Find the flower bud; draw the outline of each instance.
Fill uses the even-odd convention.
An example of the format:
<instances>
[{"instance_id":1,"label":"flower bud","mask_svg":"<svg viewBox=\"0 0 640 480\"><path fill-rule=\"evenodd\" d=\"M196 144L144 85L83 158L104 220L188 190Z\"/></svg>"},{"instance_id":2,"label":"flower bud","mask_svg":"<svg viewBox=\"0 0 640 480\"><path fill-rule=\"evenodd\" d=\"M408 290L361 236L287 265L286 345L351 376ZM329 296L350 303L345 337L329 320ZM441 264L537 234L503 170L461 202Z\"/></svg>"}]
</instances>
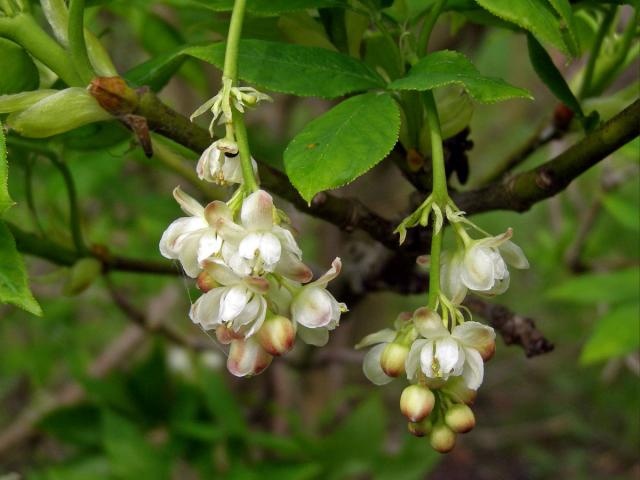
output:
<instances>
[{"instance_id":1,"label":"flower bud","mask_svg":"<svg viewBox=\"0 0 640 480\"><path fill-rule=\"evenodd\" d=\"M42 99L25 110L11 114L7 119L7 125L16 131L22 136L32 138L43 138L66 132L87 124L113 119L111 115L101 108L94 98L83 88L71 87Z\"/></svg>"},{"instance_id":2,"label":"flower bud","mask_svg":"<svg viewBox=\"0 0 640 480\"><path fill-rule=\"evenodd\" d=\"M198 275L196 284L198 288L205 293L220 285L216 282L213 278L207 271L203 271Z\"/></svg>"},{"instance_id":3,"label":"flower bud","mask_svg":"<svg viewBox=\"0 0 640 480\"><path fill-rule=\"evenodd\" d=\"M435 398L432 392L425 386L415 384L407 387L403 390L400 399L400 408L402 413L412 422L419 422L427 417L431 412L434 406Z\"/></svg>"},{"instance_id":4,"label":"flower bud","mask_svg":"<svg viewBox=\"0 0 640 480\"><path fill-rule=\"evenodd\" d=\"M385 374L391 377L397 377L401 375L405 372L405 363L409 350L407 346L394 342L392 342L387 344L381 355L380 363Z\"/></svg>"},{"instance_id":5,"label":"flower bud","mask_svg":"<svg viewBox=\"0 0 640 480\"><path fill-rule=\"evenodd\" d=\"M254 338L249 338L245 339L232 341L227 362L227 367L230 373L238 377L250 376L257 375L266 369L270 364L273 358L262 347Z\"/></svg>"},{"instance_id":6,"label":"flower bud","mask_svg":"<svg viewBox=\"0 0 640 480\"><path fill-rule=\"evenodd\" d=\"M102 263L94 257L87 257L79 260L71 267L69 276L63 288L63 293L66 295L76 295L87 289L102 273Z\"/></svg>"},{"instance_id":7,"label":"flower bud","mask_svg":"<svg viewBox=\"0 0 640 480\"><path fill-rule=\"evenodd\" d=\"M292 348L295 342L295 330L292 322L288 318L278 315L266 319L264 323L258 332L258 339L262 347L271 355L278 356L285 354Z\"/></svg>"},{"instance_id":8,"label":"flower bud","mask_svg":"<svg viewBox=\"0 0 640 480\"><path fill-rule=\"evenodd\" d=\"M454 448L456 440L456 434L448 427L441 423L434 426L430 433L430 443L433 449L441 453L448 453Z\"/></svg>"},{"instance_id":9,"label":"flower bud","mask_svg":"<svg viewBox=\"0 0 640 480\"><path fill-rule=\"evenodd\" d=\"M445 423L451 430L457 433L465 433L471 431L475 426L475 417L472 410L467 405L461 404L455 404L448 409L445 415Z\"/></svg>"},{"instance_id":10,"label":"flower bud","mask_svg":"<svg viewBox=\"0 0 640 480\"><path fill-rule=\"evenodd\" d=\"M431 432L433 426L431 422L428 418L418 422L408 422L408 432L417 437L423 437L427 435Z\"/></svg>"},{"instance_id":11,"label":"flower bud","mask_svg":"<svg viewBox=\"0 0 640 480\"><path fill-rule=\"evenodd\" d=\"M416 329L420 335L426 338L430 338L434 332L440 330L443 324L441 317L438 313L426 307L421 307L415 311L413 319Z\"/></svg>"}]
</instances>

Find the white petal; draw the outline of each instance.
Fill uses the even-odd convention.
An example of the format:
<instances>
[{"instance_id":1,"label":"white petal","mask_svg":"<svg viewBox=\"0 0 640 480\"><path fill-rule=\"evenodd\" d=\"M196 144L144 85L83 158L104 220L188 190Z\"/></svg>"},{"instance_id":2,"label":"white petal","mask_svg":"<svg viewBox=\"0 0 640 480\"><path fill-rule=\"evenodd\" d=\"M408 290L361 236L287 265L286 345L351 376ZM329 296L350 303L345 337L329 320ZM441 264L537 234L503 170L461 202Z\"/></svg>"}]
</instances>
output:
<instances>
[{"instance_id":1,"label":"white petal","mask_svg":"<svg viewBox=\"0 0 640 480\"><path fill-rule=\"evenodd\" d=\"M259 255L261 243L262 235L261 233L250 233L244 237L238 246L238 251L239 255L246 259L254 259Z\"/></svg>"},{"instance_id":2,"label":"white petal","mask_svg":"<svg viewBox=\"0 0 640 480\"><path fill-rule=\"evenodd\" d=\"M376 385L383 385L390 382L394 379L386 375L382 369L380 362L381 356L387 344L383 343L384 344L377 345L368 351L363 360L363 373L370 381Z\"/></svg>"},{"instance_id":3,"label":"white petal","mask_svg":"<svg viewBox=\"0 0 640 480\"><path fill-rule=\"evenodd\" d=\"M242 205L241 212L241 220L244 227L250 230L270 230L273 226L273 201L271 195L261 189L246 197Z\"/></svg>"},{"instance_id":4,"label":"white petal","mask_svg":"<svg viewBox=\"0 0 640 480\"><path fill-rule=\"evenodd\" d=\"M357 349L368 347L375 344L392 342L395 338L397 333L394 329L386 328L385 329L372 333L364 337L355 347Z\"/></svg>"},{"instance_id":5,"label":"white petal","mask_svg":"<svg viewBox=\"0 0 640 480\"><path fill-rule=\"evenodd\" d=\"M241 327L248 326L248 328L245 332L245 337L250 337L258 331L262 325L265 319L267 306L266 301L261 295L254 295L253 296L233 322L233 326L234 330L239 331Z\"/></svg>"},{"instance_id":6,"label":"white petal","mask_svg":"<svg viewBox=\"0 0 640 480\"><path fill-rule=\"evenodd\" d=\"M178 258L186 274L192 278L196 278L202 270L198 261L197 256L200 235L196 233L195 234L191 234L185 237L184 241L181 243Z\"/></svg>"},{"instance_id":7,"label":"white petal","mask_svg":"<svg viewBox=\"0 0 640 480\"><path fill-rule=\"evenodd\" d=\"M428 343L432 345L432 343L426 340L415 340L411 346L409 353L405 362L405 368L408 380L414 380L416 376L420 363L421 355L422 350Z\"/></svg>"},{"instance_id":8,"label":"white petal","mask_svg":"<svg viewBox=\"0 0 640 480\"><path fill-rule=\"evenodd\" d=\"M484 364L480 353L473 349L465 349L465 354L466 362L465 360L464 370L462 375L466 386L470 389L477 390L480 386L482 384L484 371Z\"/></svg>"},{"instance_id":9,"label":"white petal","mask_svg":"<svg viewBox=\"0 0 640 480\"><path fill-rule=\"evenodd\" d=\"M226 156L222 164L222 174L225 182L232 183L243 183L243 177L241 165L240 156L238 155L233 157Z\"/></svg>"},{"instance_id":10,"label":"white petal","mask_svg":"<svg viewBox=\"0 0 640 480\"><path fill-rule=\"evenodd\" d=\"M265 269L271 271L280 258L281 254L281 244L275 235L267 232L262 234L259 247L260 257L266 263Z\"/></svg>"},{"instance_id":11,"label":"white petal","mask_svg":"<svg viewBox=\"0 0 640 480\"><path fill-rule=\"evenodd\" d=\"M463 282L461 276L463 267L462 264L462 257L461 252L455 254L451 258L447 251L442 255L441 270L440 274L441 282L441 288L443 293L449 300L455 304L460 304L464 299L467 293L467 288Z\"/></svg>"},{"instance_id":12,"label":"white petal","mask_svg":"<svg viewBox=\"0 0 640 480\"><path fill-rule=\"evenodd\" d=\"M427 377L432 378L441 378L441 369L438 369L439 365L435 364L434 349L434 342L429 340L430 341L425 341L423 348L420 349L419 354L419 361L421 370Z\"/></svg>"},{"instance_id":13,"label":"white petal","mask_svg":"<svg viewBox=\"0 0 640 480\"><path fill-rule=\"evenodd\" d=\"M493 287L495 281L494 274L494 268L492 259L487 248L482 248L475 245L465 252L461 274L461 278L464 284L470 289L476 291L486 291Z\"/></svg>"},{"instance_id":14,"label":"white petal","mask_svg":"<svg viewBox=\"0 0 640 480\"><path fill-rule=\"evenodd\" d=\"M525 269L529 268L529 263L524 253L520 247L511 241L508 241L499 246L499 249L504 259L507 263L515 268L520 269Z\"/></svg>"},{"instance_id":15,"label":"white petal","mask_svg":"<svg viewBox=\"0 0 640 480\"><path fill-rule=\"evenodd\" d=\"M197 256L197 260L200 264L206 259L220 251L222 243L222 239L216 234L210 230L200 236L198 247Z\"/></svg>"},{"instance_id":16,"label":"white petal","mask_svg":"<svg viewBox=\"0 0 640 480\"><path fill-rule=\"evenodd\" d=\"M180 187L176 187L173 192L174 197L184 212L190 215L198 217L202 217L203 215L204 209L197 201L187 194L180 189Z\"/></svg>"},{"instance_id":17,"label":"white petal","mask_svg":"<svg viewBox=\"0 0 640 480\"><path fill-rule=\"evenodd\" d=\"M339 275L341 271L342 267L341 259L337 256L333 261L330 269L323 275L315 281L308 285L316 285L325 288L328 283Z\"/></svg>"},{"instance_id":18,"label":"white petal","mask_svg":"<svg viewBox=\"0 0 640 480\"><path fill-rule=\"evenodd\" d=\"M302 290L294 299L291 306L292 320L295 322L310 328L324 327L330 324L332 317L332 298L326 290L318 287L306 286Z\"/></svg>"},{"instance_id":19,"label":"white petal","mask_svg":"<svg viewBox=\"0 0 640 480\"><path fill-rule=\"evenodd\" d=\"M301 324L297 326L297 333L301 340L306 344L321 347L327 344L329 339L329 334L327 328L308 328Z\"/></svg>"},{"instance_id":20,"label":"white petal","mask_svg":"<svg viewBox=\"0 0 640 480\"><path fill-rule=\"evenodd\" d=\"M486 325L473 321L468 321L460 325L455 327L452 333L453 337L466 348L470 348L479 351L482 357L486 359L490 358L493 354L495 350L495 341L496 335L494 329Z\"/></svg>"},{"instance_id":21,"label":"white petal","mask_svg":"<svg viewBox=\"0 0 640 480\"><path fill-rule=\"evenodd\" d=\"M302 283L308 283L312 278L313 274L311 270L308 266L301 262L299 258L286 250L282 250L280 259L275 268L275 272L280 274L292 280Z\"/></svg>"},{"instance_id":22,"label":"white petal","mask_svg":"<svg viewBox=\"0 0 640 480\"><path fill-rule=\"evenodd\" d=\"M452 338L443 338L435 342L435 356L438 362L440 368L440 372L443 378L447 379L450 374L455 373L456 367L460 368L462 363L459 356L463 355L462 349L456 340Z\"/></svg>"},{"instance_id":23,"label":"white petal","mask_svg":"<svg viewBox=\"0 0 640 480\"><path fill-rule=\"evenodd\" d=\"M302 252L294 238L292 233L288 230L277 225L273 227L272 233L278 237L282 246L283 250L286 250L300 259L302 255Z\"/></svg>"},{"instance_id":24,"label":"white petal","mask_svg":"<svg viewBox=\"0 0 640 480\"><path fill-rule=\"evenodd\" d=\"M222 296L221 301L220 317L221 321L225 323L234 320L243 310L249 300L249 293L245 286L235 286L228 289L226 293Z\"/></svg>"},{"instance_id":25,"label":"white petal","mask_svg":"<svg viewBox=\"0 0 640 480\"><path fill-rule=\"evenodd\" d=\"M171 223L162 235L159 246L161 254L167 258L174 259L178 258L182 243L188 235L202 229L206 228L206 223L202 218L196 217L181 217Z\"/></svg>"},{"instance_id":26,"label":"white petal","mask_svg":"<svg viewBox=\"0 0 640 480\"><path fill-rule=\"evenodd\" d=\"M204 267L214 280L218 283L225 286L231 286L238 285L242 280L239 276L226 265L224 263L214 262L205 262Z\"/></svg>"},{"instance_id":27,"label":"white petal","mask_svg":"<svg viewBox=\"0 0 640 480\"><path fill-rule=\"evenodd\" d=\"M193 323L200 324L206 331L214 328L220 324L219 319L220 299L223 293L227 290L224 288L215 288L198 298L191 308L189 315Z\"/></svg>"}]
</instances>

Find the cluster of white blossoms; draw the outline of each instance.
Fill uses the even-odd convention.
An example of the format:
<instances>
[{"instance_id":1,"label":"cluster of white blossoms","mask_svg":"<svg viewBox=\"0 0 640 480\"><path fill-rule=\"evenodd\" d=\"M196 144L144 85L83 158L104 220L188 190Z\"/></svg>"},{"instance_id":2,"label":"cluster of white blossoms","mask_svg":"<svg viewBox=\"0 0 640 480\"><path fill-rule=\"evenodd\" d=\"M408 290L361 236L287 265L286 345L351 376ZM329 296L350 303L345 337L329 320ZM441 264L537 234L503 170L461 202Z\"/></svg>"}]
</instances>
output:
<instances>
[{"instance_id":1,"label":"cluster of white blossoms","mask_svg":"<svg viewBox=\"0 0 640 480\"><path fill-rule=\"evenodd\" d=\"M271 195L264 190L248 191L244 188L242 168L238 154L238 146L227 129L227 137L216 141L204 151L197 165L198 176L204 180L224 185L239 184L237 191L228 202L214 201L204 207L177 187L174 191L174 197L186 215L174 221L165 231L160 242L160 252L164 257L179 261L188 276L197 279L197 286L204 293L193 304L190 311L190 319L207 331L214 331L219 342L229 345L228 370L235 376L256 375L265 369L275 356L282 355L292 349L297 335L307 344L321 346L327 343L330 330L335 329L346 306L338 302L326 288L328 283L340 273L341 261L336 257L329 271L315 281L309 267L302 262L302 253L286 223L286 215L275 207ZM229 89L226 94L224 90L193 114L200 114L211 108L214 114L214 123L219 115L229 124L231 111L227 102L234 101L234 109L242 111L241 101L253 106L261 98L261 94L243 87ZM257 164L251 159L255 176ZM220 102L224 92L228 100Z\"/></svg>"},{"instance_id":2,"label":"cluster of white blossoms","mask_svg":"<svg viewBox=\"0 0 640 480\"><path fill-rule=\"evenodd\" d=\"M372 347L366 354L363 365L364 374L375 384L383 385L404 374L411 384L403 390L400 400L400 410L409 419L408 430L416 436L429 436L431 447L440 452L448 452L455 446L456 434L470 431L475 425L475 417L470 407L483 380L485 363L493 356L495 349L495 333L492 327L471 320L471 313L461 304L469 291L479 295L491 296L503 293L508 288L510 275L507 265L520 269L528 267L528 262L521 249L510 240L512 233L511 229L499 236L492 237L467 219L450 200L445 209L440 209L428 198L418 210L404 221L398 229L403 241L407 228L420 224L426 226L430 215L435 219L434 231L442 229L446 217L456 235L457 248L453 252L444 251L440 257L440 287L435 308L421 307L412 313L406 312L399 315L392 327L367 335L356 348ZM466 229L467 225L483 234L482 238L472 239Z\"/></svg>"}]
</instances>

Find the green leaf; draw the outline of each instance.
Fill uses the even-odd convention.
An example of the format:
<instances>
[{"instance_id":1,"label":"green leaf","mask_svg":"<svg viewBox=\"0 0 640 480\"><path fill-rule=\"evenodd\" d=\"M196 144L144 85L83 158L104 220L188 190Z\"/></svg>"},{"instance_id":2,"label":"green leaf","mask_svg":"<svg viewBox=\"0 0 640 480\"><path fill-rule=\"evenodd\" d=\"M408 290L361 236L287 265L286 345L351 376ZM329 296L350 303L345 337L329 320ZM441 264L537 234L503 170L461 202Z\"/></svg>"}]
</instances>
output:
<instances>
[{"instance_id":1,"label":"green leaf","mask_svg":"<svg viewBox=\"0 0 640 480\"><path fill-rule=\"evenodd\" d=\"M569 0L549 0L549 2L561 19L559 23L561 33L566 44L572 56L577 57L580 53L580 46L576 20L575 20L572 7Z\"/></svg>"},{"instance_id":2,"label":"green leaf","mask_svg":"<svg viewBox=\"0 0 640 480\"><path fill-rule=\"evenodd\" d=\"M95 427L100 422L100 412L98 408L87 404L58 409L52 412L42 419L38 424L38 428L55 437L65 443L82 447L95 447L101 444L100 430Z\"/></svg>"},{"instance_id":3,"label":"green leaf","mask_svg":"<svg viewBox=\"0 0 640 480\"><path fill-rule=\"evenodd\" d=\"M25 91L38 89L39 84L39 72L34 62L27 52L19 45L4 38L0 38L0 70L2 73L0 76L0 95L17 93Z\"/></svg>"},{"instance_id":4,"label":"green leaf","mask_svg":"<svg viewBox=\"0 0 640 480\"><path fill-rule=\"evenodd\" d=\"M465 88L472 97L480 102L491 103L513 98L533 98L530 92L525 89L512 86L501 79L481 75L475 67L463 54L453 51L443 50L427 55L414 65L405 77L395 80L387 87L396 90L418 90L423 91L454 84L458 84Z\"/></svg>"},{"instance_id":5,"label":"green leaf","mask_svg":"<svg viewBox=\"0 0 640 480\"><path fill-rule=\"evenodd\" d=\"M501 19L511 22L530 32L542 43L548 43L567 54L571 55L572 53L563 36L561 28L560 22L553 7L545 0L475 0L479 5ZM557 7L561 7L561 2L557 2Z\"/></svg>"},{"instance_id":6,"label":"green leaf","mask_svg":"<svg viewBox=\"0 0 640 480\"><path fill-rule=\"evenodd\" d=\"M632 268L608 273L594 273L581 275L568 280L547 291L547 298L588 305L592 305L598 302L619 303L630 301L636 298L640 289L640 268Z\"/></svg>"},{"instance_id":7,"label":"green leaf","mask_svg":"<svg viewBox=\"0 0 640 480\"><path fill-rule=\"evenodd\" d=\"M13 304L35 315L42 316L42 310L40 306L33 296L28 285L27 275L23 261L18 251L13 237L6 224L0 221L0 302Z\"/></svg>"},{"instance_id":8,"label":"green leaf","mask_svg":"<svg viewBox=\"0 0 640 480\"><path fill-rule=\"evenodd\" d=\"M640 219L638 213L638 205L619 195L612 194L608 194L603 197L602 201L604 206L611 216L622 226L636 232L640 231Z\"/></svg>"},{"instance_id":9,"label":"green leaf","mask_svg":"<svg viewBox=\"0 0 640 480\"><path fill-rule=\"evenodd\" d=\"M532 66L540 78L554 95L577 115L583 117L584 115L579 102L573 93L560 72L555 65L551 58L542 45L531 35L527 35L529 56Z\"/></svg>"},{"instance_id":10,"label":"green leaf","mask_svg":"<svg viewBox=\"0 0 640 480\"><path fill-rule=\"evenodd\" d=\"M640 348L640 337L638 333L640 326L640 304L637 300L634 302L623 304L614 309L597 321L593 332L585 344L580 357L580 361L584 366L630 353Z\"/></svg>"},{"instance_id":11,"label":"green leaf","mask_svg":"<svg viewBox=\"0 0 640 480\"><path fill-rule=\"evenodd\" d=\"M160 449L155 448L148 443L143 433L132 423L124 417L110 411L104 410L102 417L102 430L104 447L108 455L114 478L126 480L131 479L148 479L161 480L170 478L170 468L169 457Z\"/></svg>"},{"instance_id":12,"label":"green leaf","mask_svg":"<svg viewBox=\"0 0 640 480\"><path fill-rule=\"evenodd\" d=\"M398 139L400 124L400 113L397 105L390 95L370 93L350 98L309 123L289 144L284 153L285 172L304 199L310 202L314 195L323 190L337 188L351 182L368 171L389 153Z\"/></svg>"},{"instance_id":13,"label":"green leaf","mask_svg":"<svg viewBox=\"0 0 640 480\"><path fill-rule=\"evenodd\" d=\"M183 52L183 46L178 49L162 54L140 64L125 73L124 77L129 84L135 87L148 86L155 92L162 90L173 76L182 66L186 58Z\"/></svg>"},{"instance_id":14,"label":"green leaf","mask_svg":"<svg viewBox=\"0 0 640 480\"><path fill-rule=\"evenodd\" d=\"M201 372L202 378L202 383L207 408L216 418L226 434L241 437L245 435L248 429L242 410L236 399L225 383L223 377L216 373L202 368Z\"/></svg>"},{"instance_id":15,"label":"green leaf","mask_svg":"<svg viewBox=\"0 0 640 480\"><path fill-rule=\"evenodd\" d=\"M8 189L8 166L6 145L2 123L0 121L0 219L6 210L16 203L11 198Z\"/></svg>"},{"instance_id":16,"label":"green leaf","mask_svg":"<svg viewBox=\"0 0 640 480\"><path fill-rule=\"evenodd\" d=\"M331 43L323 26L307 12L295 12L279 16L278 22L278 28L286 40L291 43L305 46L322 48L334 51L337 51L336 47Z\"/></svg>"},{"instance_id":17,"label":"green leaf","mask_svg":"<svg viewBox=\"0 0 640 480\"><path fill-rule=\"evenodd\" d=\"M238 60L239 75L241 79L261 86L269 90L303 96L312 96L332 98L354 92L385 86L382 78L362 62L342 54L324 49L290 44L249 39L240 41ZM222 68L224 61L224 53L225 45L220 43L209 46L200 46L188 48L185 53Z\"/></svg>"}]
</instances>

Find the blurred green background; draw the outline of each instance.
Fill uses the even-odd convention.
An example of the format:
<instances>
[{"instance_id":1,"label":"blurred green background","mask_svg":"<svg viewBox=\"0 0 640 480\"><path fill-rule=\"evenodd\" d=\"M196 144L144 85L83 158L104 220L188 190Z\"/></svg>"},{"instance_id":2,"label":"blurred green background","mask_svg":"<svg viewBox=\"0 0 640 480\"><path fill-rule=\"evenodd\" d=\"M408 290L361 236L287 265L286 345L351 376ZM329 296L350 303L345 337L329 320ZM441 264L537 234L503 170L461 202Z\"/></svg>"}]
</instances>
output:
<instances>
[{"instance_id":1,"label":"blurred green background","mask_svg":"<svg viewBox=\"0 0 640 480\"><path fill-rule=\"evenodd\" d=\"M556 350L528 360L518 346L506 347L499 339L496 357L486 366L485 379L474 408L478 424L447 457L433 452L425 440L409 436L397 404L403 381L381 388L369 384L361 372L361 355L351 348L361 337L392 322L398 312L417 308L425 299L384 293L370 294L346 315L327 347L320 350L297 348L285 359L277 359L261 377L236 380L224 370L224 351L191 324L187 315L192 282L179 276L109 273L109 281L152 326L163 322L203 341L202 351L187 350L135 325L115 303L103 278L73 297L62 292L70 270L27 256L32 288L45 313L41 319L11 307L0 305L0 477L16 471L31 480L206 478L251 479L552 479L640 479L640 358L634 349L639 333L639 147L636 139L580 178L561 194L521 214L494 211L472 219L491 233L514 227L514 238L530 258L531 270L513 272L511 289L497 300L520 314L532 317ZM199 194L182 179L143 155L123 129L92 125L63 136L65 158L77 186L85 236L90 242L133 257L162 261L156 245L165 227L180 214L170 192L178 183L195 195ZM533 91L535 102L520 100L476 107L470 127L474 148L469 152L471 177L463 189L473 186L527 140L537 126L547 124L556 102L529 66L525 36L469 24L454 31L455 16L446 16L434 33L433 48L454 48L469 54L479 70ZM222 39L229 17L183 4L146 7L149 2L111 2L90 20L121 72L185 42ZM7 219L27 231L44 230L50 238L69 243L66 189L58 171L43 158L11 156L10 192L19 204L10 211ZM280 201L292 218L306 258L316 271L323 271L338 254L345 264L343 280L356 282L378 261L381 248L361 233L347 234L324 222L299 214ZM331 102L274 95L274 102L248 116L254 157L277 165L286 144L305 123L330 107ZM359 197L376 212L399 219L413 190L391 162L384 162L338 194ZM188 59L160 96L186 115L219 88L218 72ZM284 39L277 19L248 18L245 37ZM540 164L569 146L579 135L570 134L538 150L520 169ZM21 421L34 414L36 430L16 443ZM610 94L634 81L637 70L617 81ZM561 65L569 78L581 64ZM31 193L38 214L36 220L26 200ZM592 223L581 242L584 223ZM183 151L188 164L196 158ZM82 139L92 138L88 149Z\"/></svg>"}]
</instances>

